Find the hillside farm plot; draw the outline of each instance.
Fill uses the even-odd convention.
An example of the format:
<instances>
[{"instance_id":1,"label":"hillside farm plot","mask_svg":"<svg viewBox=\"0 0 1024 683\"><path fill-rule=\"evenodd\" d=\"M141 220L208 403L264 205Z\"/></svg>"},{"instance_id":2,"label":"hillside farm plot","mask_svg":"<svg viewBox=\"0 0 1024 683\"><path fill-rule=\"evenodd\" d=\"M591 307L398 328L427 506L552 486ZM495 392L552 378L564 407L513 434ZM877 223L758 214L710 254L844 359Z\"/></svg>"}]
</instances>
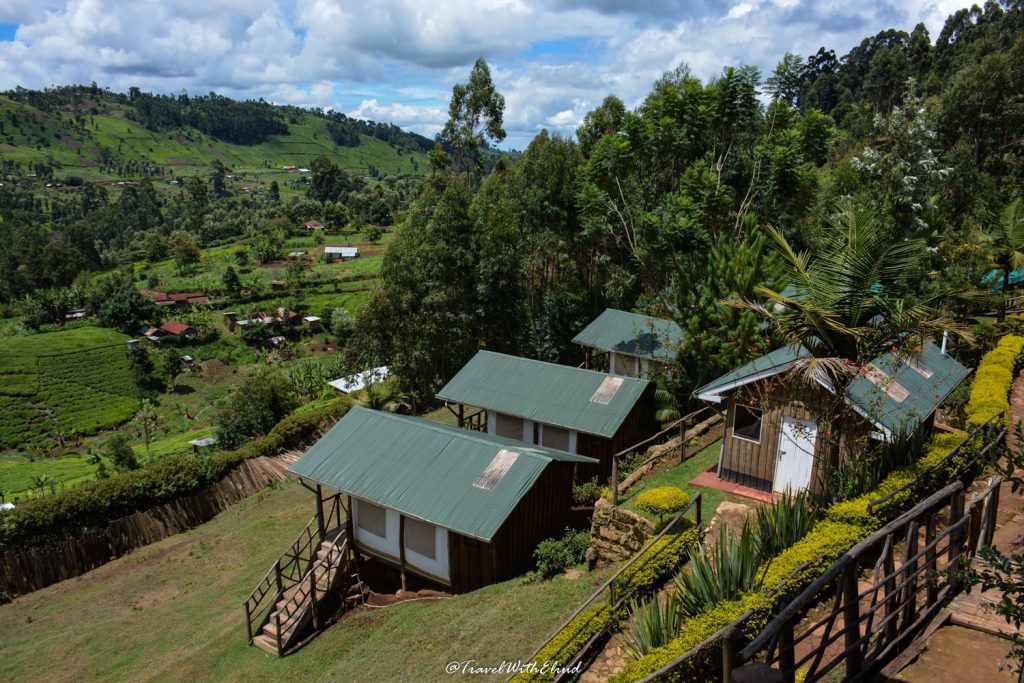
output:
<instances>
[{"instance_id":1,"label":"hillside farm plot","mask_svg":"<svg viewBox=\"0 0 1024 683\"><path fill-rule=\"evenodd\" d=\"M86 327L65 331L0 339L0 448L28 450L51 446L59 434L70 436L91 434L130 419L139 404L125 352L128 336L100 328Z\"/></svg>"}]
</instances>

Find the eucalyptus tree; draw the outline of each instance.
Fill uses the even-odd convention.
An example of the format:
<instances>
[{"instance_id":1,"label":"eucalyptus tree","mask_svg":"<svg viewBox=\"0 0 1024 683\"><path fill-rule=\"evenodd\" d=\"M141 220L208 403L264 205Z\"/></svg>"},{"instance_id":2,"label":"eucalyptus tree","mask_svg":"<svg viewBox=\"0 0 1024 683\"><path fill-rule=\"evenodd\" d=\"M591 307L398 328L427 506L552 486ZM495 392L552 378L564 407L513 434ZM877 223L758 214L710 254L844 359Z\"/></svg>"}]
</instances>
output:
<instances>
[{"instance_id":1,"label":"eucalyptus tree","mask_svg":"<svg viewBox=\"0 0 1024 683\"><path fill-rule=\"evenodd\" d=\"M457 169L468 173L470 185L474 185L481 167L481 152L487 148L488 140L497 143L505 139L506 135L503 125L504 97L495 89L489 66L482 57L477 59L471 72L468 83L453 86L449 109L449 118L440 134L440 140L450 146Z\"/></svg>"}]
</instances>

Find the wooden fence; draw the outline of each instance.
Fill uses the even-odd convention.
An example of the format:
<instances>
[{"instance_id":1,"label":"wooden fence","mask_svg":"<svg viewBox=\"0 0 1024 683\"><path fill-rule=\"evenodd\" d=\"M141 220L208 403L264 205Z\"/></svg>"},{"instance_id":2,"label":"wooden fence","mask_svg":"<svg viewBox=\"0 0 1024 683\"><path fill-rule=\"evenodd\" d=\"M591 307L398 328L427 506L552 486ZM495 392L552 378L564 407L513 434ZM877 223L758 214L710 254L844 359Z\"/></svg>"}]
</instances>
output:
<instances>
[{"instance_id":1,"label":"wooden fence","mask_svg":"<svg viewBox=\"0 0 1024 683\"><path fill-rule=\"evenodd\" d=\"M948 486L853 547L795 599L750 643L741 649L734 646L735 631L727 635L723 658L724 680L730 680L730 673L741 663L760 660L780 670L784 681L792 683L800 669L808 683L840 675L844 681L869 679L934 617L946 600L961 589L956 579L945 571L957 568L983 547L990 544L995 527L1001 477L994 476L983 491L974 494L965 506L965 488L959 481ZM832 604L822 618L804 618L813 607Z\"/></svg>"},{"instance_id":2,"label":"wooden fence","mask_svg":"<svg viewBox=\"0 0 1024 683\"><path fill-rule=\"evenodd\" d=\"M227 508L273 482L285 478L284 470L267 457L259 457L244 461L220 481L197 493L181 497L167 503L112 521L106 529L86 533L76 537L52 542L48 545L24 550L10 550L0 553L0 595L12 598L82 574L143 546L187 530L207 521Z\"/></svg>"}]
</instances>

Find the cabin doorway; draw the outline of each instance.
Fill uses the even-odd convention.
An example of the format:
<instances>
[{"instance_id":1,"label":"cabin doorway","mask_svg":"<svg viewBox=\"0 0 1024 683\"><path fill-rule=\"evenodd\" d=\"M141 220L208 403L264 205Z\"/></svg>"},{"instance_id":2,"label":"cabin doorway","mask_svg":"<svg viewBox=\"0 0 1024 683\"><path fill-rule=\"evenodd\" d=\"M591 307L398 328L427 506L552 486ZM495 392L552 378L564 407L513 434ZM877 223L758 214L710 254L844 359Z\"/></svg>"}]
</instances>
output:
<instances>
[{"instance_id":1,"label":"cabin doorway","mask_svg":"<svg viewBox=\"0 0 1024 683\"><path fill-rule=\"evenodd\" d=\"M817 424L813 421L787 417L782 417L773 489L777 492L791 491L795 493L809 487L812 473L817 432Z\"/></svg>"}]
</instances>

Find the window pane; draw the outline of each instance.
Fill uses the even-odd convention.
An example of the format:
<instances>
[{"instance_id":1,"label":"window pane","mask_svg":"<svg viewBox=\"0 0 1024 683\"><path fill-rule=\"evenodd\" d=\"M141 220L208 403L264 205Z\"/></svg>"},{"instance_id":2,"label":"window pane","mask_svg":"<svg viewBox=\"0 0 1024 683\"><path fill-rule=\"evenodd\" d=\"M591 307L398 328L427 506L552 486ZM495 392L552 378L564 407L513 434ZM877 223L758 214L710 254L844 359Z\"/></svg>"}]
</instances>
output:
<instances>
[{"instance_id":1,"label":"window pane","mask_svg":"<svg viewBox=\"0 0 1024 683\"><path fill-rule=\"evenodd\" d=\"M404 536L407 549L429 559L436 559L436 527L428 523L406 517L404 522L405 526Z\"/></svg>"},{"instance_id":2,"label":"window pane","mask_svg":"<svg viewBox=\"0 0 1024 683\"><path fill-rule=\"evenodd\" d=\"M762 410L737 404L734 410L734 415L733 432L735 436L759 442L761 436Z\"/></svg>"},{"instance_id":3,"label":"window pane","mask_svg":"<svg viewBox=\"0 0 1024 683\"><path fill-rule=\"evenodd\" d=\"M521 418L511 416L500 413L495 413L496 423L495 431L498 436L522 440L523 434L523 423Z\"/></svg>"},{"instance_id":4,"label":"window pane","mask_svg":"<svg viewBox=\"0 0 1024 683\"><path fill-rule=\"evenodd\" d=\"M358 527L366 531L382 538L386 538L387 534L386 525L386 512L385 508L363 501L357 501L357 515Z\"/></svg>"},{"instance_id":5,"label":"window pane","mask_svg":"<svg viewBox=\"0 0 1024 683\"><path fill-rule=\"evenodd\" d=\"M565 429L544 425L542 436L542 445L546 447L565 451L569 451L569 431Z\"/></svg>"}]
</instances>

